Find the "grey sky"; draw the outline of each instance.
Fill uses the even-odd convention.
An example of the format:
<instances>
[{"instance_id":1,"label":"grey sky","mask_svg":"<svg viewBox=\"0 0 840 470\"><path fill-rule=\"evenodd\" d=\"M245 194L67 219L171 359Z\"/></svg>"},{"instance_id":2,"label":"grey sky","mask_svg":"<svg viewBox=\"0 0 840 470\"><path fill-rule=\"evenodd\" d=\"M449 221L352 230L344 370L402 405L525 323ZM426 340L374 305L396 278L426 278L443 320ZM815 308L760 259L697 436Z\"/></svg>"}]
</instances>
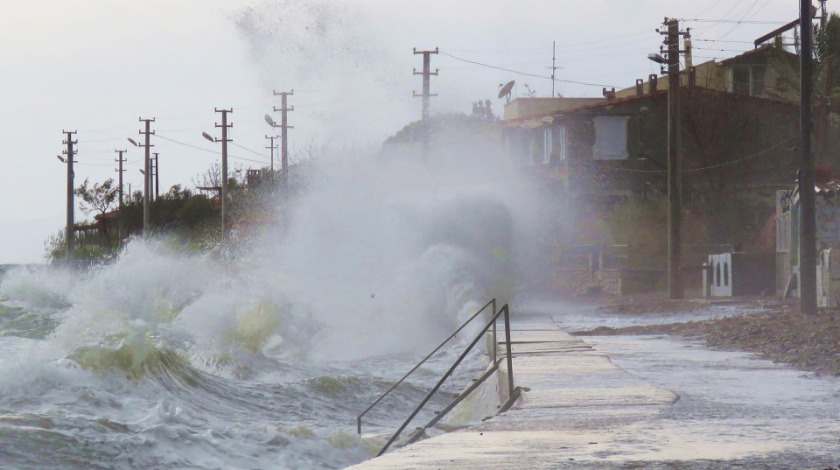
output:
<instances>
[{"instance_id":1,"label":"grey sky","mask_svg":"<svg viewBox=\"0 0 840 470\"><path fill-rule=\"evenodd\" d=\"M4 95L0 133L0 263L42 261L44 239L62 227L64 218L65 167L54 157L62 151L62 130L78 130L77 186L87 177L96 182L115 176L114 148L129 149L126 180L135 191L142 183L140 149L132 148L125 138L138 136L138 117L156 117L153 127L161 137L153 140L160 157L162 191L177 182L191 187L191 179L218 159L217 147L201 138L201 131L216 132L214 107L234 108L232 139L233 162L246 168L268 165L265 135L271 133L262 116L279 104L271 92L293 89L290 139L293 153L311 145L376 145L419 115L421 105L410 93L420 88L420 79L410 72L423 64L410 50L439 47L442 53L431 60L441 75L432 79L433 111L469 112L472 100L492 99L494 110L501 112L502 101L495 98L499 83L517 79L516 94L525 93L525 82L540 96L551 95L550 81L458 61L455 57L544 76L550 75L552 41L557 40L557 78L622 88L659 69L644 57L658 48L662 38L654 32L665 16L728 21L685 23L693 29L696 62L731 56L751 48L752 39L798 17L797 2L777 0L714 1L662 0L401 1L149 0L140 3L120 0L6 0L0 23L0 60L3 66L0 82ZM565 96L601 96L601 87L559 81L555 90Z\"/></svg>"}]
</instances>

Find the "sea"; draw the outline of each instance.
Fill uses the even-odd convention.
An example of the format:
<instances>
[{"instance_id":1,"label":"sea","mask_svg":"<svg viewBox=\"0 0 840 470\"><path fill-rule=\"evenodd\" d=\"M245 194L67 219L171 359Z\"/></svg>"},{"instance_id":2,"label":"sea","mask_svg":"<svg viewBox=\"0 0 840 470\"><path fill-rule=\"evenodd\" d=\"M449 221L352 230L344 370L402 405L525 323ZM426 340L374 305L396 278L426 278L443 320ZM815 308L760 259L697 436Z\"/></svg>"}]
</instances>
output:
<instances>
[{"instance_id":1,"label":"sea","mask_svg":"<svg viewBox=\"0 0 840 470\"><path fill-rule=\"evenodd\" d=\"M513 208L493 181L451 184L363 167L355 161L351 167L338 166L311 179L307 191L290 204L274 203L272 222L253 228L234 227L229 244L197 250L174 237L133 238L112 262L79 270L45 265L4 266L0 278L0 469L131 469L297 469L342 468L372 457L455 360L478 328L471 326L436 354L362 419L362 435L357 434L357 416L482 305L509 275ZM486 352L477 348L407 429L427 421L486 367Z\"/></svg>"}]
</instances>

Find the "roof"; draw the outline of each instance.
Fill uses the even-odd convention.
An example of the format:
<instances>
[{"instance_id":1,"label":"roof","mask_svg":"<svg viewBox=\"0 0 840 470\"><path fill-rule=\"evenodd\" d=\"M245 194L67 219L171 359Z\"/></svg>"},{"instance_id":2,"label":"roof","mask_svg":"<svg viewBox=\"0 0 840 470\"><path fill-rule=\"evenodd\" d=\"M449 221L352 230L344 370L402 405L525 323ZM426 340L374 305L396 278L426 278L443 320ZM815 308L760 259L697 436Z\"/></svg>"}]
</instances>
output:
<instances>
[{"instance_id":1,"label":"roof","mask_svg":"<svg viewBox=\"0 0 840 470\"><path fill-rule=\"evenodd\" d=\"M752 56L767 53L774 52L778 54L787 55L794 57L797 55L778 48L772 43L768 43L757 47L755 49L749 50L743 53L718 62L721 65L730 65Z\"/></svg>"},{"instance_id":2,"label":"roof","mask_svg":"<svg viewBox=\"0 0 840 470\"><path fill-rule=\"evenodd\" d=\"M608 101L602 100L595 103L588 103L578 104L577 106L555 111L543 113L512 119L505 119L502 124L518 125L527 121L542 120L546 123L550 123L549 118L559 115L591 109L612 106L618 104L623 104L650 98L656 96L667 95L667 90L658 90L652 94L648 93L640 96L636 95L623 98L618 98Z\"/></svg>"},{"instance_id":3,"label":"roof","mask_svg":"<svg viewBox=\"0 0 840 470\"><path fill-rule=\"evenodd\" d=\"M654 97L667 95L667 89L664 90L658 90L652 94L648 93L641 95L630 96L592 104L588 104L556 112L546 113L514 119L502 121L502 124L511 127L519 127L534 128L553 123L553 117L588 110L602 108L644 100ZM732 96L735 100L760 100L766 102L772 102L793 107L798 107L798 104L787 101L774 98L758 96L739 95L715 89L696 86L694 90L703 93L712 93L720 95Z\"/></svg>"},{"instance_id":4,"label":"roof","mask_svg":"<svg viewBox=\"0 0 840 470\"><path fill-rule=\"evenodd\" d=\"M100 214L95 215L94 218L95 220L99 221L107 219L117 219L119 216L119 209L118 209L111 211Z\"/></svg>"},{"instance_id":5,"label":"roof","mask_svg":"<svg viewBox=\"0 0 840 470\"><path fill-rule=\"evenodd\" d=\"M584 105L608 101L604 98L598 97L521 97L513 100L505 104L503 114L505 120L514 119L541 114L557 112L575 108Z\"/></svg>"}]
</instances>

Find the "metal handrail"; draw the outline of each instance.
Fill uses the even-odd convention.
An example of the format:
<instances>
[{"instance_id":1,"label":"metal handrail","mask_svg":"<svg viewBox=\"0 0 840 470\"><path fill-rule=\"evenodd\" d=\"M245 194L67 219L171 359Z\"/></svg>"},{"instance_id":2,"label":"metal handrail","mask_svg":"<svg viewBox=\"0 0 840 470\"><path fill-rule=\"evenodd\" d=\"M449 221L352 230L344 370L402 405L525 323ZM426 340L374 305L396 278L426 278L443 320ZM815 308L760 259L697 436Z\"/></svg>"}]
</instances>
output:
<instances>
[{"instance_id":1,"label":"metal handrail","mask_svg":"<svg viewBox=\"0 0 840 470\"><path fill-rule=\"evenodd\" d=\"M509 398L503 409L510 408L517 394L513 384L513 376L510 333L509 308L506 303L502 308L495 312L492 317L433 388L391 437L376 456L381 456L398 438L402 432L438 390L455 369L485 334L496 322L499 316L504 314L505 324L507 367L508 371L508 394ZM459 402L465 398L467 394L462 392L446 409L438 414L426 428L422 428L410 438L410 442L416 440L418 434L439 420ZM498 368L498 362L494 361L494 367ZM470 388L470 392L478 385ZM483 380L491 374L486 374ZM496 344L494 340L494 350Z\"/></svg>"},{"instance_id":2,"label":"metal handrail","mask_svg":"<svg viewBox=\"0 0 840 470\"><path fill-rule=\"evenodd\" d=\"M362 435L362 417L368 413L372 409L424 363L436 353L448 342L452 339L472 321L489 307L492 306L492 311L496 313L496 299L493 298L477 311L456 330L433 350L421 360L398 381L394 384L366 409L357 416L357 434ZM493 343L496 344L496 331L494 324L493 333ZM493 358L493 362L496 362L495 351L494 347Z\"/></svg>"}]
</instances>

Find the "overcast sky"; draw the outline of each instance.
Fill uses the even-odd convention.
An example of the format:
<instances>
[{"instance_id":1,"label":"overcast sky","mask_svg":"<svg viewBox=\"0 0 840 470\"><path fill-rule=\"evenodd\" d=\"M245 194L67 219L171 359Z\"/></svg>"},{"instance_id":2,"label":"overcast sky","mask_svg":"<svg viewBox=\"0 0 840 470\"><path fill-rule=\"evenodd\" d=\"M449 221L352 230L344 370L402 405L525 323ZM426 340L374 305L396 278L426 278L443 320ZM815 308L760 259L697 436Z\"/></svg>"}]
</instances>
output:
<instances>
[{"instance_id":1,"label":"overcast sky","mask_svg":"<svg viewBox=\"0 0 840 470\"><path fill-rule=\"evenodd\" d=\"M420 102L410 93L421 88L420 77L412 76L412 68L422 68L422 59L411 50L441 48L431 65L441 73L432 79L432 112L470 112L473 100L492 99L495 112L500 112L504 101L496 98L499 84L516 79L515 96L526 93L525 83L540 96L551 96L551 81L514 72L550 76L552 41L556 41L557 66L555 92L567 96L601 96L603 85L624 88L660 69L645 57L658 49L662 39L655 31L666 16L686 19L683 25L693 28L695 62L732 56L751 48L753 39L798 17L798 2L777 0L464 0L389 1L379 0L5 0L0 23L0 87L3 93L0 127L0 263L43 262L44 240L64 225L66 169L55 157L62 152L62 130L78 130L76 186L86 178L99 182L116 176L115 149L128 149L125 181L135 190L142 186L142 151L129 145L127 137L138 138L139 118L156 118L154 150L160 153L161 192L175 184L192 185L192 178L219 159L218 147L201 138L201 131L216 134L214 108L233 108L231 164L257 168L268 164L265 135L272 133L262 116L280 103L271 92L295 90L288 102L296 108L290 115L290 146L294 156L315 144L335 147L380 145L385 138L420 116ZM510 71L478 65L467 61L504 68Z\"/></svg>"}]
</instances>

